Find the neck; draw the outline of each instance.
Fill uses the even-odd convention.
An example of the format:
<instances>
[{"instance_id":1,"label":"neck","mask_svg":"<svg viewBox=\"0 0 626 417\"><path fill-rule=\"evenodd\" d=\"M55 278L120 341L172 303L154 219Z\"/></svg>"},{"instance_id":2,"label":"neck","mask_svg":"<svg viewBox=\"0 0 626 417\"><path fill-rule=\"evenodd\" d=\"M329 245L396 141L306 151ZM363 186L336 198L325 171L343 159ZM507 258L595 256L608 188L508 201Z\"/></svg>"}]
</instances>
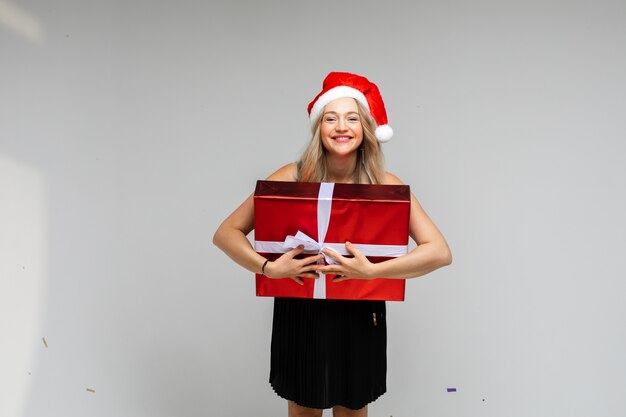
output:
<instances>
[{"instance_id":1,"label":"neck","mask_svg":"<svg viewBox=\"0 0 626 417\"><path fill-rule=\"evenodd\" d=\"M356 169L357 159L356 155L353 154L347 157L340 157L327 155L327 181L337 183L354 183L354 174Z\"/></svg>"}]
</instances>

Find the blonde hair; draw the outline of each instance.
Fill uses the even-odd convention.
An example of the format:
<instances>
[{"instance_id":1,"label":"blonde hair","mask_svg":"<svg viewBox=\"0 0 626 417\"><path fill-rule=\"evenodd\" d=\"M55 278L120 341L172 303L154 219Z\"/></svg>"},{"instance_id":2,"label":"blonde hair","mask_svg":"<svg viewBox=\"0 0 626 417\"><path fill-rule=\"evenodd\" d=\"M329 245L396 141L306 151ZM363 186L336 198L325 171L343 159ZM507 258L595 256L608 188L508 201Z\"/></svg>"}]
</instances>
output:
<instances>
[{"instance_id":1,"label":"blonde hair","mask_svg":"<svg viewBox=\"0 0 626 417\"><path fill-rule=\"evenodd\" d=\"M354 173L354 182L362 184L382 184L384 177L384 169L382 149L375 136L376 124L366 108L356 100L363 129L363 140L357 152L357 161ZM328 172L326 152L321 139L321 128L323 110L312 126L312 136L310 142L297 163L297 173L296 180L304 182L323 182L328 180Z\"/></svg>"}]
</instances>

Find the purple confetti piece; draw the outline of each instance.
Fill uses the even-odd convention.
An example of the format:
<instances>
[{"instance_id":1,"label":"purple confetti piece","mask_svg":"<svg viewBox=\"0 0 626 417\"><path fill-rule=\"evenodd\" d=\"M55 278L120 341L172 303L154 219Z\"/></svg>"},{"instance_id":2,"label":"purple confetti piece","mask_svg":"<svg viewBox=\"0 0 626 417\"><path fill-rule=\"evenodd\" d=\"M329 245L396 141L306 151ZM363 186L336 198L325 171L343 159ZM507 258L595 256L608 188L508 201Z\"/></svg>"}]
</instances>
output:
<instances>
[{"instance_id":1,"label":"purple confetti piece","mask_svg":"<svg viewBox=\"0 0 626 417\"><path fill-rule=\"evenodd\" d=\"M457 389L455 388L447 388L447 392L457 392Z\"/></svg>"}]
</instances>

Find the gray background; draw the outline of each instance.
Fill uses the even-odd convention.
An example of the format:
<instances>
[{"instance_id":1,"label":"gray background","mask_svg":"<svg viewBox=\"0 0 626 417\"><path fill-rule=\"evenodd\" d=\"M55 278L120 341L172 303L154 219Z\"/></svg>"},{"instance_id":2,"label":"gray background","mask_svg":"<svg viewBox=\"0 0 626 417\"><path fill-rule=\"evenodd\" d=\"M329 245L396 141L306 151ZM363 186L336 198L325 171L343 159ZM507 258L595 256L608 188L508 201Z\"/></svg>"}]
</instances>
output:
<instances>
[{"instance_id":1,"label":"gray background","mask_svg":"<svg viewBox=\"0 0 626 417\"><path fill-rule=\"evenodd\" d=\"M255 180L296 159L309 138L305 106L319 90L324 75L334 69L365 74L380 86L396 136L384 148L388 168L408 184L451 244L455 261L450 267L408 282L406 303L389 303L388 393L370 407L371 416L614 416L626 414L625 256L626 167L626 3L619 1L392 1L380 2L178 1L68 1L0 0L0 416L286 416L285 402L274 395L268 383L272 299L255 298L253 278L209 243L217 224L253 190Z\"/></svg>"}]
</instances>

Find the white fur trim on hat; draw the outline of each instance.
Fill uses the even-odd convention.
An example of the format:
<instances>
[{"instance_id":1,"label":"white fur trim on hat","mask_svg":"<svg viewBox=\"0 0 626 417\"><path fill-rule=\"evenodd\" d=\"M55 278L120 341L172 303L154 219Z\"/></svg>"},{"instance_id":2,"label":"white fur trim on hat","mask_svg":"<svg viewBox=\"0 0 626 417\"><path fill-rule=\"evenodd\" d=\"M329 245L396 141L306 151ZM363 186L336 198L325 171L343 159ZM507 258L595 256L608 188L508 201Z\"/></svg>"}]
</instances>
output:
<instances>
[{"instance_id":1,"label":"white fur trim on hat","mask_svg":"<svg viewBox=\"0 0 626 417\"><path fill-rule=\"evenodd\" d=\"M389 125L385 124L385 125L378 126L375 131L375 135L378 141L382 143L388 142L392 137L393 135L393 130Z\"/></svg>"},{"instance_id":2,"label":"white fur trim on hat","mask_svg":"<svg viewBox=\"0 0 626 417\"><path fill-rule=\"evenodd\" d=\"M310 116L311 122L314 122L319 116L323 108L330 102L339 98L349 97L357 100L369 111L369 104L364 94L360 91L354 88L346 86L338 86L328 90L318 98L311 109Z\"/></svg>"}]
</instances>

